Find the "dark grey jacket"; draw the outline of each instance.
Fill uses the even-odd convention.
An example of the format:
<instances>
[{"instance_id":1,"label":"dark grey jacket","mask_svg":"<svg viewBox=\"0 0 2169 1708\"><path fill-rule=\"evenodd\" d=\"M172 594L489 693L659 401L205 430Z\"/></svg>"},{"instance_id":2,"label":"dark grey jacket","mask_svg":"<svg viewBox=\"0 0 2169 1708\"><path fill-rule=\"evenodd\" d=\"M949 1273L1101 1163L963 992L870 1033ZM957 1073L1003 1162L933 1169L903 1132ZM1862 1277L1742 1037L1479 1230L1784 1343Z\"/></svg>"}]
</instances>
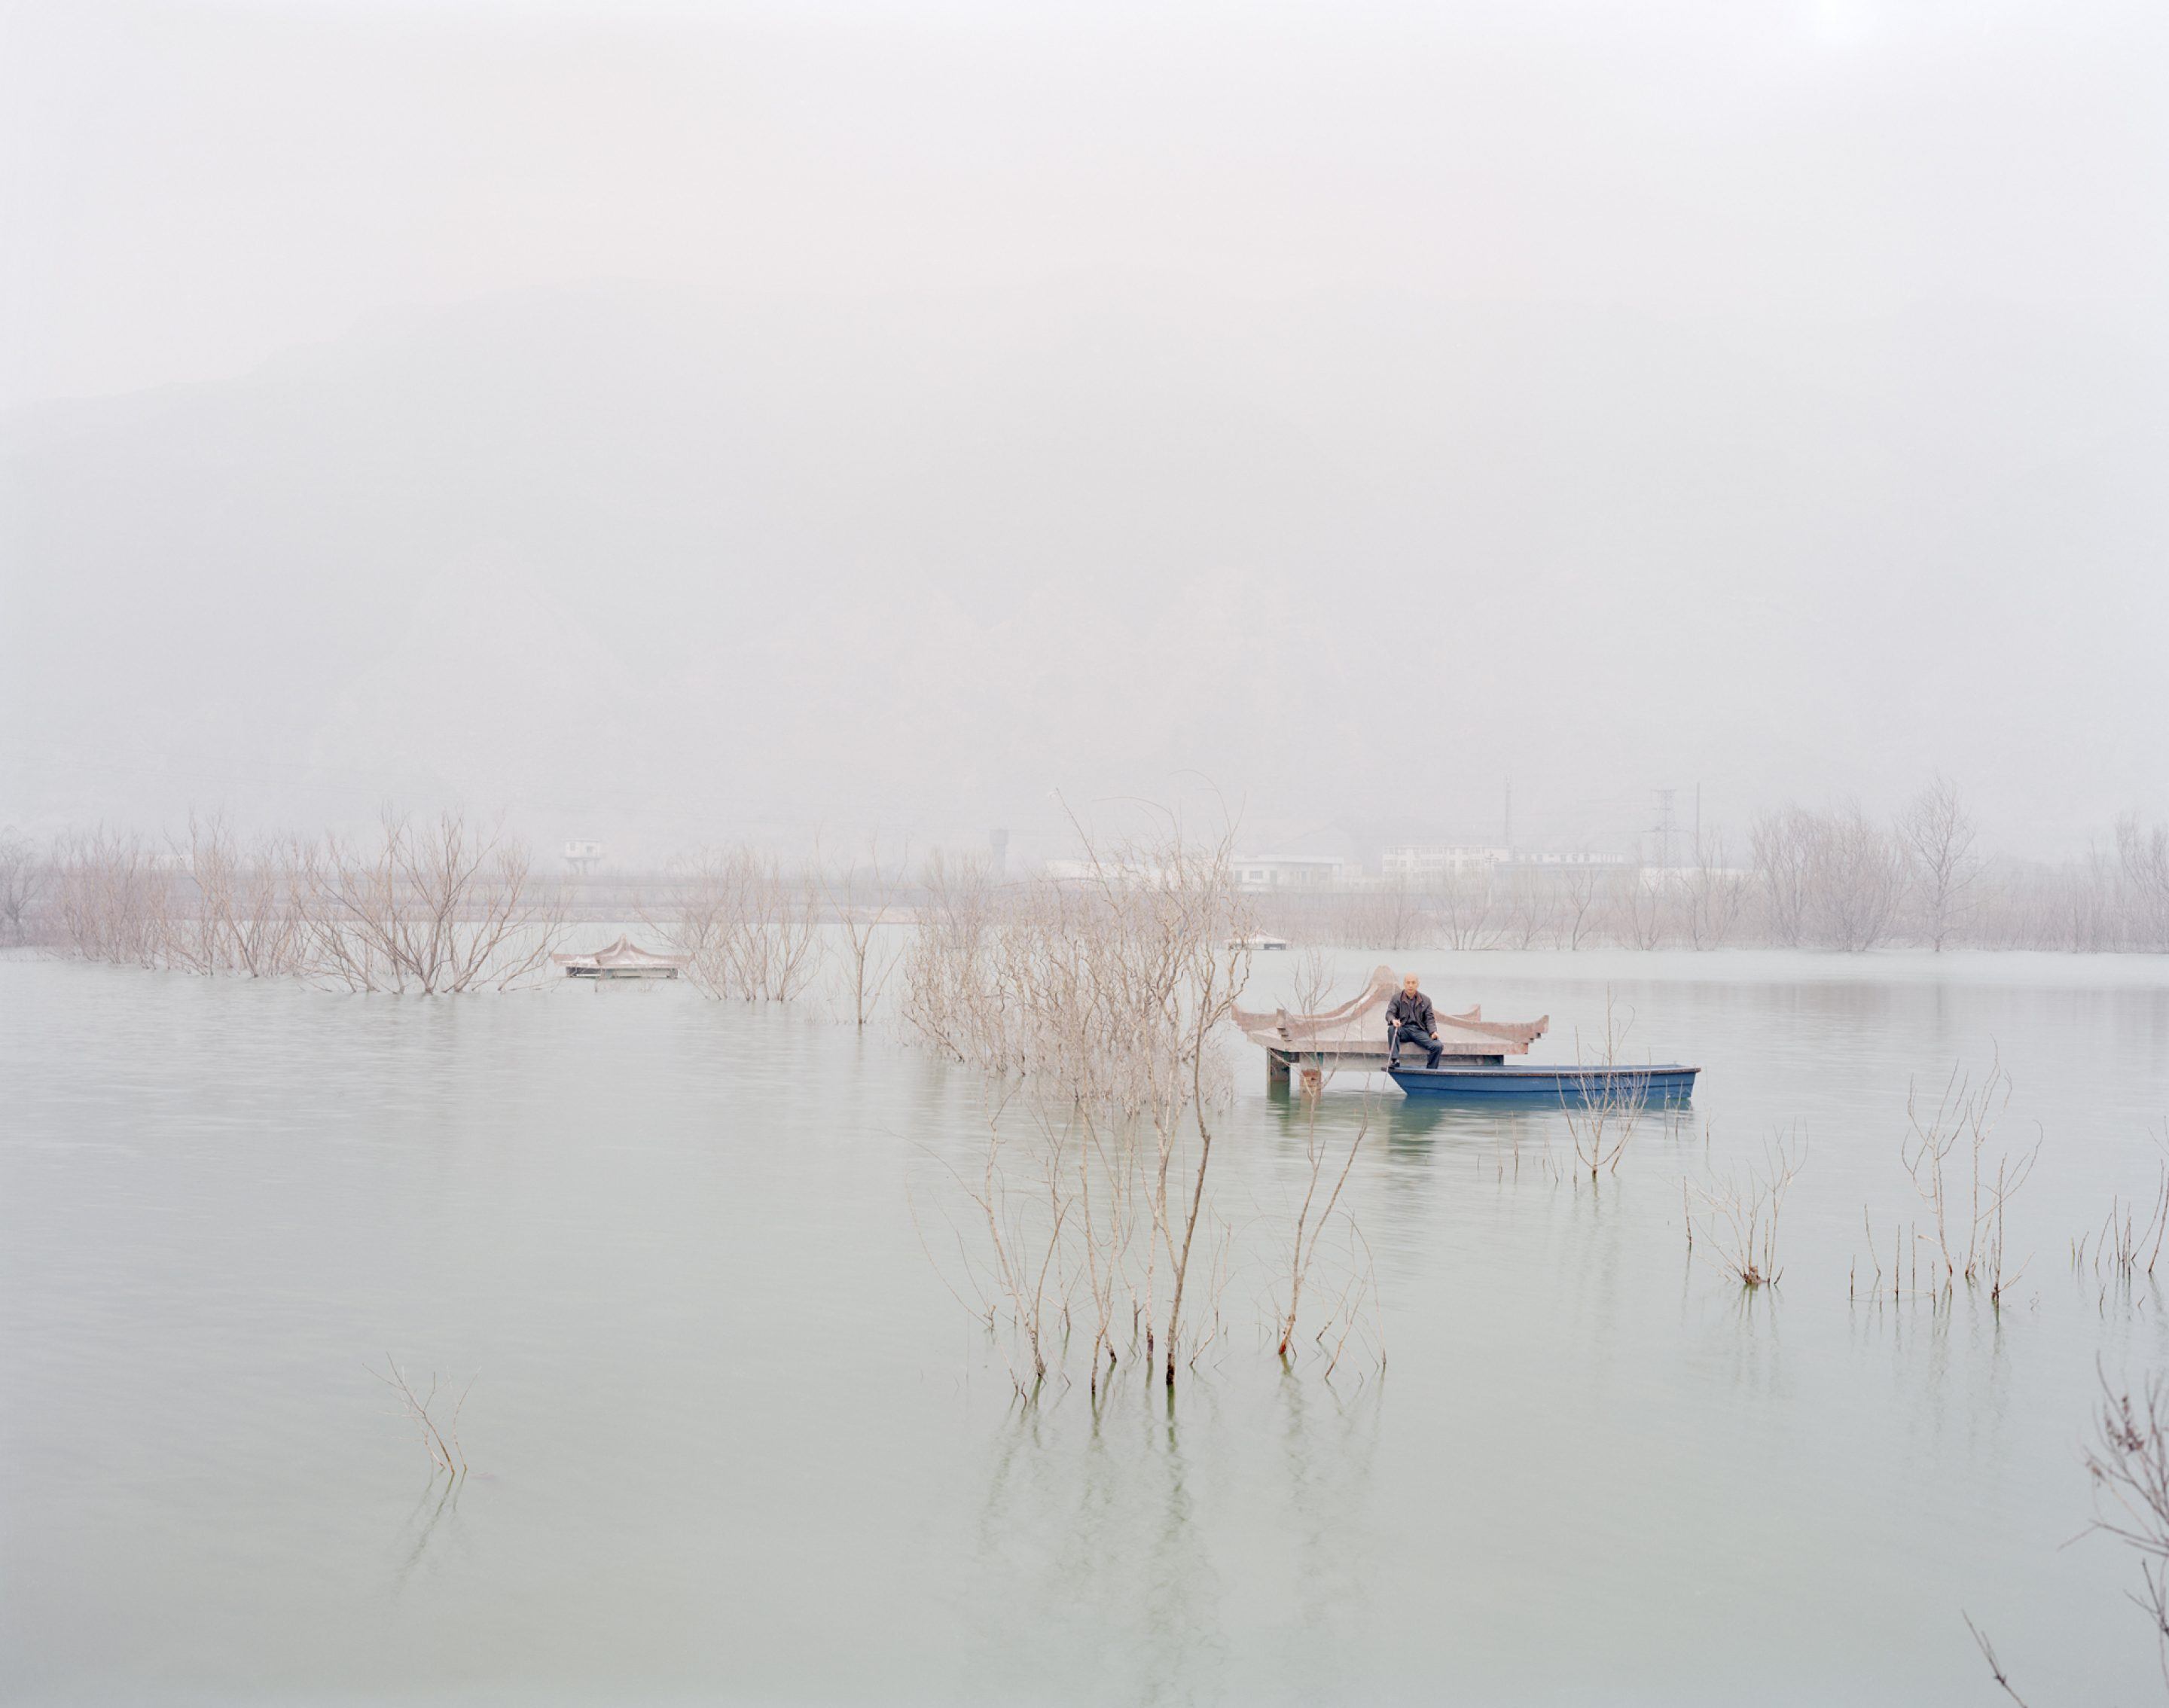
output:
<instances>
[{"instance_id":1,"label":"dark grey jacket","mask_svg":"<svg viewBox=\"0 0 2169 1708\"><path fill-rule=\"evenodd\" d=\"M1411 996L1404 991L1395 994L1388 1006L1388 1017L1389 1023L1394 1026L1414 1025L1428 1035L1435 1031L1435 1011L1431 999L1420 992Z\"/></svg>"}]
</instances>

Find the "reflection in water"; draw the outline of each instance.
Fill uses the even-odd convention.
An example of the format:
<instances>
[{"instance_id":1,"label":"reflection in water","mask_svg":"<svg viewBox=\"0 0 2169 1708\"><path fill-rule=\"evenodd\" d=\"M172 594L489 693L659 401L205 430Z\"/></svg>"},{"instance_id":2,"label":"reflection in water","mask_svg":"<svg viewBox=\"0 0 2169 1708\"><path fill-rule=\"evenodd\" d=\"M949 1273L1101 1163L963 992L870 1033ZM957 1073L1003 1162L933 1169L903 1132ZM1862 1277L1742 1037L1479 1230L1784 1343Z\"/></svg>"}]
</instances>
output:
<instances>
[{"instance_id":1,"label":"reflection in water","mask_svg":"<svg viewBox=\"0 0 2169 1708\"><path fill-rule=\"evenodd\" d=\"M1311 1386L1292 1377L1283 1378L1276 1391L1282 1410L1280 1436L1292 1520L1292 1548L1298 1583L1298 1620L1306 1638L1301 1652L1314 1657L1335 1657L1361 1637L1374 1563L1362 1539L1367 1527L1351 1520L1368 1512L1385 1388L1383 1373L1358 1381L1351 1393L1339 1385ZM1330 1697L1334 1680L1317 1658L1313 1688Z\"/></svg>"},{"instance_id":2,"label":"reflection in water","mask_svg":"<svg viewBox=\"0 0 2169 1708\"><path fill-rule=\"evenodd\" d=\"M447 1525L456 1544L461 1540L458 1515L459 1500L466 1479L459 1475L434 1471L401 1529L403 1556L395 1571L389 1598L397 1602L436 1539L440 1525Z\"/></svg>"},{"instance_id":3,"label":"reflection in water","mask_svg":"<svg viewBox=\"0 0 2169 1708\"><path fill-rule=\"evenodd\" d=\"M976 1530L975 1578L1003 1588L985 1610L978 1652L985 1657L982 1690L998 1696L994 1681L1015 1675L1011 1655L1021 1645L1050 1673L1079 1666L1096 1698L1152 1702L1189 1700L1225 1658L1227 1639L1218 1623L1222 1593L1210 1537L1197 1523L1175 1397L1148 1376L1147 1380L1091 1403L1017 1407L992 1439L992 1464ZM1209 1391L1194 1382L1181 1399L1196 1431L1212 1433ZM1123 1644L1102 1647L1094 1637L1110 1621L1132 1634Z\"/></svg>"},{"instance_id":4,"label":"reflection in water","mask_svg":"<svg viewBox=\"0 0 2169 1708\"><path fill-rule=\"evenodd\" d=\"M989 1657L976 1686L1015 1676L1011 1655L1021 1645L1048 1673L1080 1666L1095 1700L1185 1702L1222 1699L1235 1641L1229 1625L1249 1622L1245 1602L1260 1592L1254 1575L1266 1558L1289 1575L1270 1590L1289 1611L1272 1640L1290 1656L1296 1695L1335 1694L1339 1658L1362 1636L1375 1563L1367 1546L1385 1384L1376 1375L1327 1384L1284 1374L1271 1385L1193 1383L1177 1398L1154 1382L1090 1403L1017 1407L993 1436L985 1492L975 1526L974 1580L1003 1588L986 1612L977 1649ZM1239 1525L1259 1536L1261 1548L1231 1559L1225 1546L1231 1499L1244 1508ZM1260 1439L1254 1414L1261 1408L1271 1426ZM1111 1628L1128 1633L1118 1644L1100 1640Z\"/></svg>"}]
</instances>

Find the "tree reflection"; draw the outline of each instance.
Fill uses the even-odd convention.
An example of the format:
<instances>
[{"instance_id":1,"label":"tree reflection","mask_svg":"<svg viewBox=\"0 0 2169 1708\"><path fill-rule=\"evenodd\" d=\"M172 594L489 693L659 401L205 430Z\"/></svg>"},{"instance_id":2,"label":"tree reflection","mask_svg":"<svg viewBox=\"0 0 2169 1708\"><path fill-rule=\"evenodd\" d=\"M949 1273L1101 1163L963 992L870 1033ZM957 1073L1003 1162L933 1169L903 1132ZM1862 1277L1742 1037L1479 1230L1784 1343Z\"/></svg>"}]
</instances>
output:
<instances>
[{"instance_id":1,"label":"tree reflection","mask_svg":"<svg viewBox=\"0 0 2169 1708\"><path fill-rule=\"evenodd\" d=\"M1031 1674L1090 1678L1092 1695L1155 1704L1228 1695L1231 1667L1261 1666L1285 1683L1287 1668L1332 1668L1356 1640L1368 1604L1367 1515L1384 1384L1376 1376L1329 1387L1284 1374L1266 1387L1195 1382L1179 1402L1149 1381L1093 1400L1079 1392L1069 1403L1015 1407L994 1432L968 1590L985 1639L972 1646L978 1684L998 1694L1017 1679L1020 1645L1031 1649ZM1305 1689L1346 1688L1348 1678L1339 1671L1302 1681ZM1261 1407L1275 1427L1255 1429Z\"/></svg>"}]
</instances>

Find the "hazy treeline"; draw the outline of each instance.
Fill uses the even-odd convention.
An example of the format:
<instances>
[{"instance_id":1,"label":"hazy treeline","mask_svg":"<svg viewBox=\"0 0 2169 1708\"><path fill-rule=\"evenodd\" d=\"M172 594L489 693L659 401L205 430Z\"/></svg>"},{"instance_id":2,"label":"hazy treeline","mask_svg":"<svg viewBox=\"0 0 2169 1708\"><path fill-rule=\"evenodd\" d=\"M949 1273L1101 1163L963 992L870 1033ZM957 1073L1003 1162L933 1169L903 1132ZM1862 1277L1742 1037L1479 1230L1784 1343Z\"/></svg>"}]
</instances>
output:
<instances>
[{"instance_id":1,"label":"hazy treeline","mask_svg":"<svg viewBox=\"0 0 2169 1708\"><path fill-rule=\"evenodd\" d=\"M1698 839L1686 864L1665 867L1577 864L1468 868L1425 883L1397 882L1334 893L1280 892L1259 899L1265 928L1292 939L1390 949L1777 947L1862 950L1892 946L2169 952L2169 827L2124 817L2108 846L2061 863L2023 862L1990 854L1956 789L1940 781L1922 790L1894 820L1879 821L1852 803L1820 809L1794 805L1756 817L1742 839L1716 833Z\"/></svg>"},{"instance_id":2,"label":"hazy treeline","mask_svg":"<svg viewBox=\"0 0 2169 1708\"><path fill-rule=\"evenodd\" d=\"M62 837L42 859L32 859L19 843L0 853L1 917L14 935L86 959L206 974L297 977L354 990L448 994L510 987L537 972L554 944L562 911L554 886L536 876L529 852L517 840L450 812L427 821L387 814L371 836L268 837L246 842L221 819L192 819L183 835L160 840L109 830Z\"/></svg>"},{"instance_id":3,"label":"hazy treeline","mask_svg":"<svg viewBox=\"0 0 2169 1708\"><path fill-rule=\"evenodd\" d=\"M451 993L515 984L539 972L575 919L642 922L709 995L788 1002L810 989L830 958L841 956L849 1005L861 1024L871 1016L902 952L887 928L919 918L938 923L965 871L988 888L1058 891L1059 881L999 875L954 857L918 862L876 843L839 859L818 849L797 861L744 847L703 852L658 873L597 880L550 872L519 839L457 811L424 819L390 813L369 835L242 836L221 818L192 818L180 833L157 837L109 830L66 834L45 844L0 833L0 944L38 945L89 959L211 973L298 976L354 989ZM1580 862L1474 866L1434 879L1244 897L1257 928L1301 942L1383 950L1808 947L1857 951L1891 946L2169 952L2169 826L2124 818L2108 845L2059 863L2020 861L1990 853L1955 787L1937 780L1886 822L1853 805L1785 807L1758 816L1743 837L1697 837L1685 863L1662 867Z\"/></svg>"},{"instance_id":4,"label":"hazy treeline","mask_svg":"<svg viewBox=\"0 0 2169 1708\"><path fill-rule=\"evenodd\" d=\"M290 976L347 990L446 995L512 988L541 976L578 915L577 882L544 870L520 839L456 811L425 819L388 812L370 833L242 837L221 818L192 818L181 833L159 838L109 830L63 836L41 849L17 837L0 840L0 941L41 947L82 959L207 975ZM842 918L863 1023L887 970L866 921L886 918L888 902L859 903L863 875L786 868L779 859L743 848L703 854L612 898L685 962L685 976L709 995L786 1003L804 993L822 965L822 921ZM871 875L893 891L894 878L875 860Z\"/></svg>"}]
</instances>

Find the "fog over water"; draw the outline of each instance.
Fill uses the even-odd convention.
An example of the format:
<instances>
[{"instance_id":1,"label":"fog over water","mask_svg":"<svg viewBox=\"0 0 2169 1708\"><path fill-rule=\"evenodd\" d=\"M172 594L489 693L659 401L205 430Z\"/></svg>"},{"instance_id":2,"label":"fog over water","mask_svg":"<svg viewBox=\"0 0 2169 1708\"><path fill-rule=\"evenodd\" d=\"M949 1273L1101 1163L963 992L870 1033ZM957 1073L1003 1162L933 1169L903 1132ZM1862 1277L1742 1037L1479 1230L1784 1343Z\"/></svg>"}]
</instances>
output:
<instances>
[{"instance_id":1,"label":"fog over water","mask_svg":"<svg viewBox=\"0 0 2169 1708\"><path fill-rule=\"evenodd\" d=\"M12 1704L662 1702L1979 1704L2051 1704L2154 1700L2169 1626L2169 9L2131 0L1524 0L993 6L962 0L0 0L0 1699Z\"/></svg>"},{"instance_id":2,"label":"fog over water","mask_svg":"<svg viewBox=\"0 0 2169 1708\"><path fill-rule=\"evenodd\" d=\"M1058 8L28 4L6 10L0 144L0 818L35 833L99 820L154 826L217 805L250 824L353 822L388 800L506 808L522 830L661 855L701 838L900 827L935 841L1012 825L1026 852L1059 839L1055 803L1220 787L1256 842L1495 835L1510 780L1520 839L1631 844L1658 787L1701 788L1717 823L1793 797L1892 806L1938 767L1958 780L1998 847L2060 854L2169 803L2159 729L2169 444L2169 25L2139 5Z\"/></svg>"}]
</instances>

